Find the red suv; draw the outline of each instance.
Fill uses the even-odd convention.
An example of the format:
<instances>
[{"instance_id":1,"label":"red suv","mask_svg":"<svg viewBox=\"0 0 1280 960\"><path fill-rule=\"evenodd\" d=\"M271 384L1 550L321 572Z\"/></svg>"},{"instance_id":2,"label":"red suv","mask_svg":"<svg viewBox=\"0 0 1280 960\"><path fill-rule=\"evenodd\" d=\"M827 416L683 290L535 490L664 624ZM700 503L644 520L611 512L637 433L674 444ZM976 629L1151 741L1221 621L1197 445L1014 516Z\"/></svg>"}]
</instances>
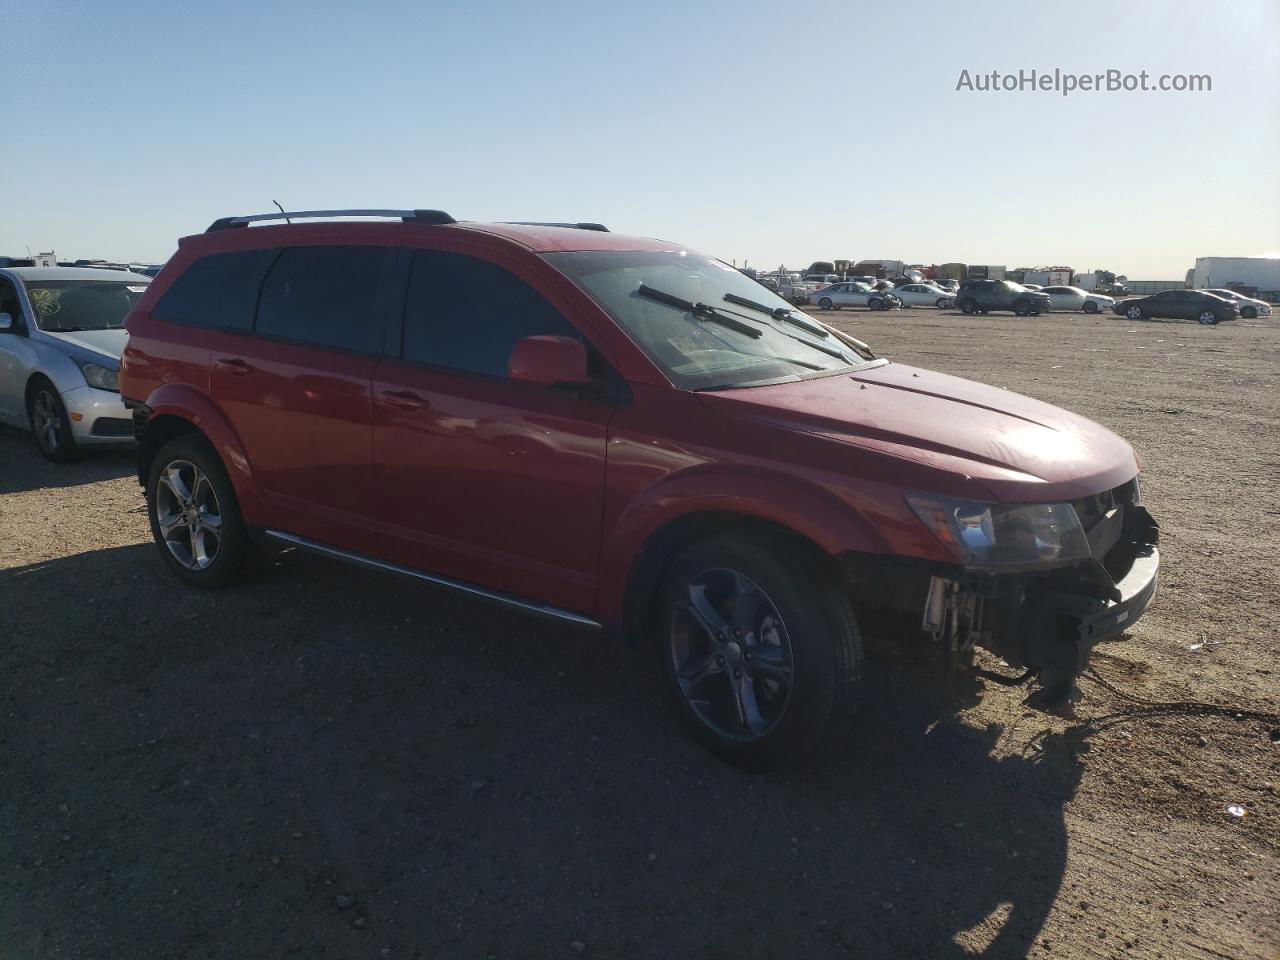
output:
<instances>
[{"instance_id":1,"label":"red suv","mask_svg":"<svg viewBox=\"0 0 1280 960\"><path fill-rule=\"evenodd\" d=\"M318 211L287 216L313 222L250 226L285 215L227 218L186 239L131 313L119 385L133 412L154 540L175 575L200 588L230 584L262 546L283 544L432 582L647 644L660 653L671 694L695 733L722 757L754 764L806 755L854 713L863 666L859 617L878 611L907 612L943 647L962 654L977 643L1040 680L1043 704L1068 697L1094 643L1133 624L1154 594L1157 576L1156 526L1139 502L1137 459L1127 443L1088 420L1024 396L879 358L864 344L809 317L729 265L671 242L614 235L597 224L466 223L438 211Z\"/></svg>"}]
</instances>

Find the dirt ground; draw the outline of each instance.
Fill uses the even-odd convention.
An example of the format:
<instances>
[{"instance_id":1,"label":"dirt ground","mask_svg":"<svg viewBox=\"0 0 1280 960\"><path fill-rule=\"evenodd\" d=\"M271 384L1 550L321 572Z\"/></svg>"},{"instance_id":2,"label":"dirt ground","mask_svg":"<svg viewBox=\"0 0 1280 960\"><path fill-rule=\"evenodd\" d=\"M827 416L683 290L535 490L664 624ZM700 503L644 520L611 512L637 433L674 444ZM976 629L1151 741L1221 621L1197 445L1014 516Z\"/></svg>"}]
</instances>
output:
<instances>
[{"instance_id":1,"label":"dirt ground","mask_svg":"<svg viewBox=\"0 0 1280 960\"><path fill-rule=\"evenodd\" d=\"M749 776L714 761L683 735L639 657L594 637L426 588L313 558L289 556L253 583L216 595L189 590L167 573L150 539L129 454L101 456L68 467L45 464L17 431L0 430L0 737L0 959L164 957L850 957L1277 958L1280 944L1280 724L1156 709L1125 712L1125 701L1089 682L1074 718L1049 717L1021 706L1025 691L972 681L943 684L912 663L883 657L871 664L867 701L849 750L799 774ZM884 314L847 310L830 316L891 358L997 384L1079 411L1127 436L1145 459L1144 498L1163 526L1162 590L1143 622L1095 658L1100 674L1143 697L1279 710L1280 319L1201 326L1073 315L974 317L923 309Z\"/></svg>"}]
</instances>

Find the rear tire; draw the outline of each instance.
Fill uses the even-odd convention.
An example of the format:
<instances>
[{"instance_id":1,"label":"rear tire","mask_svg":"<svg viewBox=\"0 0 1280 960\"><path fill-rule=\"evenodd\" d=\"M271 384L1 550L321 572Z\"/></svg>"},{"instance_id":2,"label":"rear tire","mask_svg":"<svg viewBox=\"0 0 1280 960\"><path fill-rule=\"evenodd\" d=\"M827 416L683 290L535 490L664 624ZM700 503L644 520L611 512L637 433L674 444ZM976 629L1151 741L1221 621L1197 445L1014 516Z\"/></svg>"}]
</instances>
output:
<instances>
[{"instance_id":1,"label":"rear tire","mask_svg":"<svg viewBox=\"0 0 1280 960\"><path fill-rule=\"evenodd\" d=\"M658 596L657 643L667 688L691 734L713 753L731 763L751 768L791 765L840 740L855 712L862 667L862 638L845 589L806 552L784 541L763 541L724 534L695 543L678 556L665 575Z\"/></svg>"},{"instance_id":2,"label":"rear tire","mask_svg":"<svg viewBox=\"0 0 1280 960\"><path fill-rule=\"evenodd\" d=\"M830 310L833 306L833 301L829 298L825 297L820 299L818 306L823 310Z\"/></svg>"},{"instance_id":3,"label":"rear tire","mask_svg":"<svg viewBox=\"0 0 1280 960\"><path fill-rule=\"evenodd\" d=\"M51 381L43 377L34 379L28 390L27 401L28 422L38 451L47 460L57 463L67 463L80 459L84 454L74 440L67 411L58 391Z\"/></svg>"},{"instance_id":4,"label":"rear tire","mask_svg":"<svg viewBox=\"0 0 1280 960\"><path fill-rule=\"evenodd\" d=\"M220 458L205 438L198 434L184 434L165 444L154 458L146 488L149 519L153 536L167 565L182 581L201 589L215 589L230 585L243 577L260 555L243 522L234 490Z\"/></svg>"}]
</instances>

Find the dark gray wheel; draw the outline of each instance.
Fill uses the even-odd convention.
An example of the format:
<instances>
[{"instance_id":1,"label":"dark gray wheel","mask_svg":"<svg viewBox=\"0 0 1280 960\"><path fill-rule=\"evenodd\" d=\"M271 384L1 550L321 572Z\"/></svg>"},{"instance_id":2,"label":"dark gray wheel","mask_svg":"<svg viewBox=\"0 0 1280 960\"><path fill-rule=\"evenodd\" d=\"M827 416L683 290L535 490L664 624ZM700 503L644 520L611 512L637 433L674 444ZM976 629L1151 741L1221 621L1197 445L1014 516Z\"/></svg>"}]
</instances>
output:
<instances>
[{"instance_id":1,"label":"dark gray wheel","mask_svg":"<svg viewBox=\"0 0 1280 960\"><path fill-rule=\"evenodd\" d=\"M733 762L751 766L795 762L808 755L853 717L863 646L847 595L808 555L782 540L775 544L726 535L698 542L681 554L666 575L659 597L660 648L666 677L681 714L696 737L717 754Z\"/></svg>"},{"instance_id":2,"label":"dark gray wheel","mask_svg":"<svg viewBox=\"0 0 1280 960\"><path fill-rule=\"evenodd\" d=\"M944 309L950 304L949 298L937 298L935 305L937 309Z\"/></svg>"},{"instance_id":3,"label":"dark gray wheel","mask_svg":"<svg viewBox=\"0 0 1280 960\"><path fill-rule=\"evenodd\" d=\"M959 307L961 311L966 314L973 314L977 312L977 308L976 301L970 298L966 298L959 301Z\"/></svg>"},{"instance_id":4,"label":"dark gray wheel","mask_svg":"<svg viewBox=\"0 0 1280 960\"><path fill-rule=\"evenodd\" d=\"M70 421L64 404L57 390L50 381L41 377L33 381L28 391L27 400L28 417L33 437L40 455L51 461L62 463L74 461L82 455L72 435Z\"/></svg>"},{"instance_id":5,"label":"dark gray wheel","mask_svg":"<svg viewBox=\"0 0 1280 960\"><path fill-rule=\"evenodd\" d=\"M1019 316L1026 316L1032 314L1032 307L1026 300L1019 300L1014 303L1013 308L1015 314Z\"/></svg>"},{"instance_id":6,"label":"dark gray wheel","mask_svg":"<svg viewBox=\"0 0 1280 960\"><path fill-rule=\"evenodd\" d=\"M1083 311L1087 314L1095 314L1099 312L1099 308L1096 302L1086 300L1083 306Z\"/></svg>"},{"instance_id":7,"label":"dark gray wheel","mask_svg":"<svg viewBox=\"0 0 1280 960\"><path fill-rule=\"evenodd\" d=\"M1201 313L1198 318L1198 322L1202 325L1216 325L1219 321L1217 316L1211 311L1206 310Z\"/></svg>"},{"instance_id":8,"label":"dark gray wheel","mask_svg":"<svg viewBox=\"0 0 1280 960\"><path fill-rule=\"evenodd\" d=\"M833 302L829 297L824 297L819 300L818 306L823 310L830 310L833 306Z\"/></svg>"},{"instance_id":9,"label":"dark gray wheel","mask_svg":"<svg viewBox=\"0 0 1280 960\"><path fill-rule=\"evenodd\" d=\"M1257 308L1250 306L1245 306L1241 308L1241 317L1248 319L1255 319L1258 315Z\"/></svg>"},{"instance_id":10,"label":"dark gray wheel","mask_svg":"<svg viewBox=\"0 0 1280 960\"><path fill-rule=\"evenodd\" d=\"M1129 306L1124 313L1128 319L1135 320L1142 319L1144 315L1143 308L1137 304Z\"/></svg>"},{"instance_id":11,"label":"dark gray wheel","mask_svg":"<svg viewBox=\"0 0 1280 960\"><path fill-rule=\"evenodd\" d=\"M221 587L237 580L257 551L242 522L235 494L219 457L206 440L198 434L186 434L171 441L162 448L153 461L147 487L149 518L153 536L168 566L179 578L192 585L204 588Z\"/></svg>"}]
</instances>

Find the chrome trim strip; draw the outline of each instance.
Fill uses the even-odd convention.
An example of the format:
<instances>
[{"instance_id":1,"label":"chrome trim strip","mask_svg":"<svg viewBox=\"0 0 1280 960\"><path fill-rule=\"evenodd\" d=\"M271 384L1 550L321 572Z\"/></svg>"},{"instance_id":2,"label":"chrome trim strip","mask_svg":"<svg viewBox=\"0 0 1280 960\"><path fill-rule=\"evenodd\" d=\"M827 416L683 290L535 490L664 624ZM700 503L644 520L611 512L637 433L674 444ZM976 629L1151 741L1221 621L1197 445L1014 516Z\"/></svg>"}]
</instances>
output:
<instances>
[{"instance_id":1,"label":"chrome trim strip","mask_svg":"<svg viewBox=\"0 0 1280 960\"><path fill-rule=\"evenodd\" d=\"M578 624L596 629L601 629L601 623L584 616L552 606L539 604L503 593L492 591L473 585L399 565L353 553L278 530L268 529L263 532L269 537L309 551L362 566L402 575L447 587L475 596L517 608L535 614Z\"/></svg>"}]
</instances>

